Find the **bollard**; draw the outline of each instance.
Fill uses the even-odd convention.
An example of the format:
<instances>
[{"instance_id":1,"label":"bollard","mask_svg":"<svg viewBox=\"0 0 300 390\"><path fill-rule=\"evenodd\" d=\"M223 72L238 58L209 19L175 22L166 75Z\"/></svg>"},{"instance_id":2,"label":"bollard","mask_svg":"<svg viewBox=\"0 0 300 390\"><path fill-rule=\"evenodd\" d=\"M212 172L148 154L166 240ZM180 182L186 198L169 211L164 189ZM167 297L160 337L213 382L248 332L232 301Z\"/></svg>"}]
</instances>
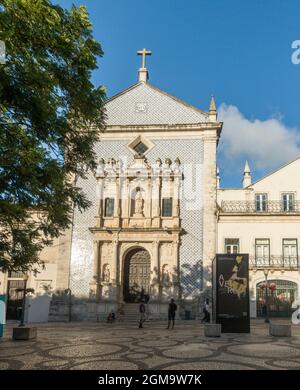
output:
<instances>
[{"instance_id":1,"label":"bollard","mask_svg":"<svg viewBox=\"0 0 300 390\"><path fill-rule=\"evenodd\" d=\"M4 295L0 295L0 337L3 337L4 327L5 321L5 317L6 309L5 311L6 306L5 304L6 298L5 300L6 296Z\"/></svg>"},{"instance_id":2,"label":"bollard","mask_svg":"<svg viewBox=\"0 0 300 390\"><path fill-rule=\"evenodd\" d=\"M221 335L221 324L211 324L209 323L204 325L204 335L207 337L220 337Z\"/></svg>"},{"instance_id":3,"label":"bollard","mask_svg":"<svg viewBox=\"0 0 300 390\"><path fill-rule=\"evenodd\" d=\"M289 324L281 323L283 324L275 323L270 323L269 329L269 333L271 336L280 337L291 337L291 325Z\"/></svg>"}]
</instances>

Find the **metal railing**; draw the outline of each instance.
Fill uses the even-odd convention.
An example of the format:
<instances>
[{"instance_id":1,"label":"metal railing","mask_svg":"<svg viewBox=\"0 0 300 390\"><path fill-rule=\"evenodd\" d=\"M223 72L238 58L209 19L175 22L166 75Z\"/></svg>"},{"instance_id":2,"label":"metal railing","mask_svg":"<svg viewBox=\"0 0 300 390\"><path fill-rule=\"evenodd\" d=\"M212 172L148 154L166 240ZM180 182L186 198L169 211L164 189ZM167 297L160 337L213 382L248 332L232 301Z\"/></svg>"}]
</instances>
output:
<instances>
[{"instance_id":1,"label":"metal railing","mask_svg":"<svg viewBox=\"0 0 300 390\"><path fill-rule=\"evenodd\" d=\"M249 263L250 267L259 268L296 268L300 267L299 260L297 256L286 256L280 255L276 256L272 255L268 257L256 256L250 256Z\"/></svg>"},{"instance_id":2,"label":"metal railing","mask_svg":"<svg viewBox=\"0 0 300 390\"><path fill-rule=\"evenodd\" d=\"M262 204L255 201L221 201L221 208L220 212L227 213L252 213L261 214L265 213L274 214L280 213L289 214L295 214L300 213L300 201L295 201L287 205L287 204L282 201L267 201Z\"/></svg>"}]
</instances>

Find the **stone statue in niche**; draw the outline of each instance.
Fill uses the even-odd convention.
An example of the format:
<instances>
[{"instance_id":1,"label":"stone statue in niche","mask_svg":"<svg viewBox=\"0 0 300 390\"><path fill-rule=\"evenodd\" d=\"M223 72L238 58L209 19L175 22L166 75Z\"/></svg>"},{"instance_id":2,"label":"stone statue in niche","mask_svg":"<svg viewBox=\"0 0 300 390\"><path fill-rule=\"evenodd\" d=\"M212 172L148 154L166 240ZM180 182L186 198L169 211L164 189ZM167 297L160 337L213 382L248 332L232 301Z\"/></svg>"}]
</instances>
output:
<instances>
[{"instance_id":1,"label":"stone statue in niche","mask_svg":"<svg viewBox=\"0 0 300 390\"><path fill-rule=\"evenodd\" d=\"M109 264L105 264L103 267L103 274L102 278L103 282L108 283L110 282L110 271Z\"/></svg>"},{"instance_id":2,"label":"stone statue in niche","mask_svg":"<svg viewBox=\"0 0 300 390\"><path fill-rule=\"evenodd\" d=\"M163 267L162 272L162 281L164 286L169 286L171 283L171 276L170 272L169 267L166 263Z\"/></svg>"},{"instance_id":3,"label":"stone statue in niche","mask_svg":"<svg viewBox=\"0 0 300 390\"><path fill-rule=\"evenodd\" d=\"M140 189L137 189L135 199L135 214L138 215L143 215L143 197L141 192Z\"/></svg>"}]
</instances>

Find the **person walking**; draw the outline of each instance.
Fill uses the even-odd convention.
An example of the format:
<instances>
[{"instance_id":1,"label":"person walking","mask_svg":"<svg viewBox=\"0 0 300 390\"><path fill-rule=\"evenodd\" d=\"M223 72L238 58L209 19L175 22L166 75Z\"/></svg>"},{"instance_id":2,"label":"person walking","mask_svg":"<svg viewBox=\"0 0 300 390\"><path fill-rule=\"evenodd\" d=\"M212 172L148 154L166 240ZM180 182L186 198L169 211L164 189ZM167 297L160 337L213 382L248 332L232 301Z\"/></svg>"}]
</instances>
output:
<instances>
[{"instance_id":1,"label":"person walking","mask_svg":"<svg viewBox=\"0 0 300 390\"><path fill-rule=\"evenodd\" d=\"M203 309L204 316L202 320L201 319L202 324L204 322L209 323L210 321L210 313L209 300L207 299L206 298L205 303Z\"/></svg>"},{"instance_id":2,"label":"person walking","mask_svg":"<svg viewBox=\"0 0 300 390\"><path fill-rule=\"evenodd\" d=\"M172 321L172 329L174 329L175 319L176 312L177 308L177 306L174 300L175 299L171 299L171 302L169 303L168 312L168 324L167 329L169 329Z\"/></svg>"},{"instance_id":3,"label":"person walking","mask_svg":"<svg viewBox=\"0 0 300 390\"><path fill-rule=\"evenodd\" d=\"M139 328L143 328L143 323L145 322L146 318L146 308L144 302L144 300L142 300L139 306L140 319L139 322Z\"/></svg>"}]
</instances>

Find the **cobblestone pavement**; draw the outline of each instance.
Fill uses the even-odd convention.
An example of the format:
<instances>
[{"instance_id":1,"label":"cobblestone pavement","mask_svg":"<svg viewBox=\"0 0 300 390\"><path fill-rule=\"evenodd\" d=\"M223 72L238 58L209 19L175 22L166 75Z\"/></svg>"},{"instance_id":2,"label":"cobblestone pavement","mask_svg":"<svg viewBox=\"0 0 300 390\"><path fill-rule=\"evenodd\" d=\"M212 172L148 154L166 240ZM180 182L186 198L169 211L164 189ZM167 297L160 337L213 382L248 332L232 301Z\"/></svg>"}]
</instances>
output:
<instances>
[{"instance_id":1,"label":"cobblestone pavement","mask_svg":"<svg viewBox=\"0 0 300 390\"><path fill-rule=\"evenodd\" d=\"M253 322L251 326L251 334L224 334L219 338L204 338L203 326L197 321L179 322L174 330L165 330L166 324L159 322L152 323L148 322L143 329L138 329L135 323L118 323L112 324L96 323L74 323L38 324L38 338L34 341L15 341L11 340L12 326L7 324L4 337L0 342L0 369L95 369L99 370L128 369L158 369L162 370L185 369L203 370L208 369L231 369L235 370L246 369L300 369L300 325L292 327L293 337L287 338L277 338L269 336L267 325L259 321Z\"/></svg>"}]
</instances>

